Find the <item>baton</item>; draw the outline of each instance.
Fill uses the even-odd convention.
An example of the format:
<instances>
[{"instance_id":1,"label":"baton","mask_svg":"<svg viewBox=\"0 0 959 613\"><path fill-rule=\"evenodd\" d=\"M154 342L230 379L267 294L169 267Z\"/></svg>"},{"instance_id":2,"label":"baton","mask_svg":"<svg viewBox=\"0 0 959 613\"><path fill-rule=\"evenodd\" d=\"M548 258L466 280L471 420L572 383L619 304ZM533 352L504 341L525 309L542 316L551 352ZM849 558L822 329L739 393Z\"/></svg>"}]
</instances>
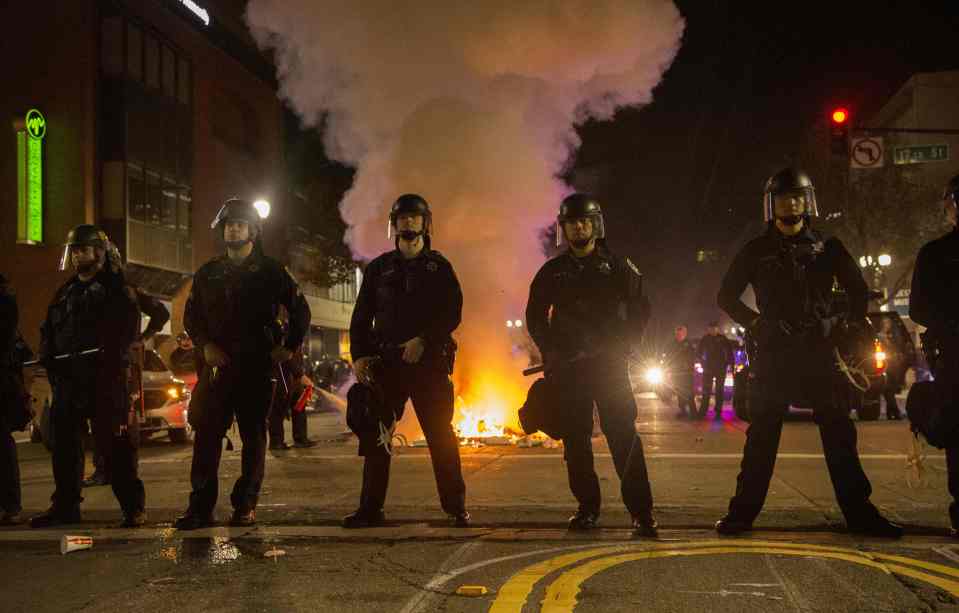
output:
<instances>
[{"instance_id":1,"label":"baton","mask_svg":"<svg viewBox=\"0 0 959 613\"><path fill-rule=\"evenodd\" d=\"M100 352L102 348L95 348L73 353L69 353L57 355L52 358L55 360L60 360L75 357L90 355ZM41 359L27 361L22 363L23 367L39 365L41 362Z\"/></svg>"}]
</instances>

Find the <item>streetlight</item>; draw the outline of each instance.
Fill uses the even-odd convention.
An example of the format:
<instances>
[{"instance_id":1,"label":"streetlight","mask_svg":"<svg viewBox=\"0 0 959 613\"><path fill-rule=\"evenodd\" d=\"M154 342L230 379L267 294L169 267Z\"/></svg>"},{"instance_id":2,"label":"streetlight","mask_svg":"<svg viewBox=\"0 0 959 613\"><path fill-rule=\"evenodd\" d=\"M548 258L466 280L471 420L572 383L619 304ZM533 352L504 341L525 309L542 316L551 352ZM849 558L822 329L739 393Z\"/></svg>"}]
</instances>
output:
<instances>
[{"instance_id":1,"label":"streetlight","mask_svg":"<svg viewBox=\"0 0 959 613\"><path fill-rule=\"evenodd\" d=\"M878 256L878 264L883 267L887 267L891 265L892 259L889 254L882 254Z\"/></svg>"},{"instance_id":2,"label":"streetlight","mask_svg":"<svg viewBox=\"0 0 959 613\"><path fill-rule=\"evenodd\" d=\"M517 328L522 328L523 324L523 323L521 320L517 319L516 321L515 319L514 326Z\"/></svg>"},{"instance_id":3,"label":"streetlight","mask_svg":"<svg viewBox=\"0 0 959 613\"><path fill-rule=\"evenodd\" d=\"M268 200L260 199L254 202L253 205L261 219L266 219L269 215L271 210L271 206Z\"/></svg>"},{"instance_id":4,"label":"streetlight","mask_svg":"<svg viewBox=\"0 0 959 613\"><path fill-rule=\"evenodd\" d=\"M512 320L507 320L506 323L506 327L508 328L512 328L514 325Z\"/></svg>"}]
</instances>

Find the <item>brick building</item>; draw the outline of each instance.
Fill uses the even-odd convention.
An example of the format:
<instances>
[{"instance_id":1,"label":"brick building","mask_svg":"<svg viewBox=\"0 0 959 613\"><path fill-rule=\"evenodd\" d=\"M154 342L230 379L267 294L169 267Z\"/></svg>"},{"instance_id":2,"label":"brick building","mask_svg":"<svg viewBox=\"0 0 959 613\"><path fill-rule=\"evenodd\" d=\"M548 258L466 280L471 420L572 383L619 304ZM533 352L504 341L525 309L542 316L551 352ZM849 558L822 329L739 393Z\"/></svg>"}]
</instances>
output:
<instances>
[{"instance_id":1,"label":"brick building","mask_svg":"<svg viewBox=\"0 0 959 613\"><path fill-rule=\"evenodd\" d=\"M223 199L232 195L271 200L274 206L266 232L267 250L287 252L282 226L284 186L282 113L271 64L256 48L242 22L243 0L39 0L3 3L0 16L8 26L0 42L5 87L0 106L7 119L7 145L0 149L0 204L0 272L10 278L19 298L22 334L36 347L46 306L65 275L57 272L58 259L69 228L88 221L103 225L128 261L128 274L135 283L168 303L173 314L172 331L181 328L182 309L193 270L220 250L208 227Z\"/></svg>"}]
</instances>

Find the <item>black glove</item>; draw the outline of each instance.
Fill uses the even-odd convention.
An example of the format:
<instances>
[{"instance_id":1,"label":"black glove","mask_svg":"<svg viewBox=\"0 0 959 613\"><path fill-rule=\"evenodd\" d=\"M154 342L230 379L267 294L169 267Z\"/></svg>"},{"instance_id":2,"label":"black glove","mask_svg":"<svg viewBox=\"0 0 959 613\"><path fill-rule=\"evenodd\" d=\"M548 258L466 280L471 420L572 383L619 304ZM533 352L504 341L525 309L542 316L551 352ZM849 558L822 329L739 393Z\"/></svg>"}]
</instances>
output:
<instances>
[{"instance_id":1,"label":"black glove","mask_svg":"<svg viewBox=\"0 0 959 613\"><path fill-rule=\"evenodd\" d=\"M763 317L759 317L750 328L750 333L759 345L768 345L778 339L782 339L791 336L794 332L792 327L787 321L776 319Z\"/></svg>"}]
</instances>

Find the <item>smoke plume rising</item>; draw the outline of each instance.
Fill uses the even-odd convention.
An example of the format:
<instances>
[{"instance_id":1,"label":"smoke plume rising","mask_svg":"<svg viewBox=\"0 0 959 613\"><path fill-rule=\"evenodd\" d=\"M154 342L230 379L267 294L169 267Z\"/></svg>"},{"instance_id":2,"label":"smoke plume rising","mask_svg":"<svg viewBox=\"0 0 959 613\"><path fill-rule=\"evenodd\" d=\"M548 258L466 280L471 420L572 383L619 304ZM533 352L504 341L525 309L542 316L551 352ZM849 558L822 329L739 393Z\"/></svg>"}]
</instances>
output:
<instances>
[{"instance_id":1,"label":"smoke plume rising","mask_svg":"<svg viewBox=\"0 0 959 613\"><path fill-rule=\"evenodd\" d=\"M609 119L618 107L645 104L679 48L684 20L670 0L425 0L416 2L389 0L250 0L246 20L261 47L275 49L282 94L308 125L326 118L325 143L329 156L357 168L355 183L340 205L351 249L359 258L369 259L392 247L386 236L388 208L397 195L408 191L422 194L433 207L436 232L432 245L450 259L460 278L465 297L464 322L456 334L461 348L455 376L459 394L478 400L503 387L511 421L524 391L518 371L527 361L515 353L506 320L522 319L529 283L543 260L537 233L554 219L560 198L571 190L558 178L579 143L573 126L589 118Z\"/></svg>"}]
</instances>

